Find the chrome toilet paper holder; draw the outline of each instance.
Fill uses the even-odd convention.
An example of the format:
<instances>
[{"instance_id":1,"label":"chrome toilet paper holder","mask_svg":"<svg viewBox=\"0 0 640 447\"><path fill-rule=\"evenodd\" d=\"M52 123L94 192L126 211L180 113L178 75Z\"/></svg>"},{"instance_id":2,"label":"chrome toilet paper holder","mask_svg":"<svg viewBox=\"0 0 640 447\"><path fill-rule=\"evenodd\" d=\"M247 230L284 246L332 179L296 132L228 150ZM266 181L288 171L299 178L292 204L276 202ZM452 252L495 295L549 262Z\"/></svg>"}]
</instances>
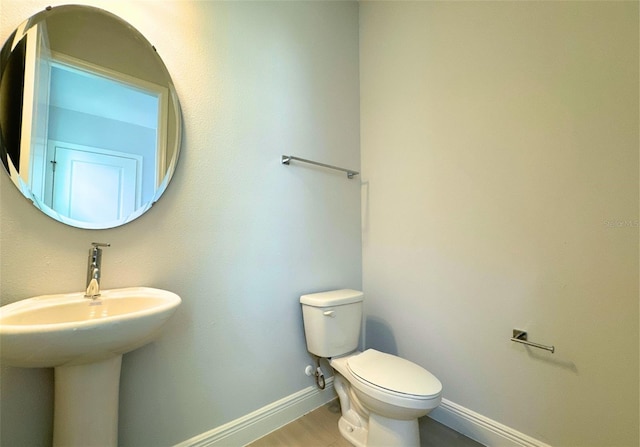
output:
<instances>
[{"instance_id":1,"label":"chrome toilet paper holder","mask_svg":"<svg viewBox=\"0 0 640 447\"><path fill-rule=\"evenodd\" d=\"M519 329L513 329L513 333L511 341L523 344L537 348L549 351L553 354L555 351L555 347L532 342L528 340L528 336L527 332Z\"/></svg>"}]
</instances>

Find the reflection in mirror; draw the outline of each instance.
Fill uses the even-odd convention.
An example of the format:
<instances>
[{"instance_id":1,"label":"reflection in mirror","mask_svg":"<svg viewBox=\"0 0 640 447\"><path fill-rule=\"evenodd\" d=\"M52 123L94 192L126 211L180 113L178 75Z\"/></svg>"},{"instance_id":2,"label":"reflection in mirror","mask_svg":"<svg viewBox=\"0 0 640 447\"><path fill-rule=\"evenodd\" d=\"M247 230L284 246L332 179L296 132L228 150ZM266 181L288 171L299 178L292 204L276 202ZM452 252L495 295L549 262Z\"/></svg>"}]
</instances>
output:
<instances>
[{"instance_id":1,"label":"reflection in mirror","mask_svg":"<svg viewBox=\"0 0 640 447\"><path fill-rule=\"evenodd\" d=\"M64 223L81 228L110 228L129 222L144 213L163 193L174 171L179 152L181 127L179 106L171 78L156 51L140 33L124 21L105 11L91 7L70 5L46 9L24 22L6 42L0 54L0 157L13 182L24 195L46 214Z\"/></svg>"}]
</instances>

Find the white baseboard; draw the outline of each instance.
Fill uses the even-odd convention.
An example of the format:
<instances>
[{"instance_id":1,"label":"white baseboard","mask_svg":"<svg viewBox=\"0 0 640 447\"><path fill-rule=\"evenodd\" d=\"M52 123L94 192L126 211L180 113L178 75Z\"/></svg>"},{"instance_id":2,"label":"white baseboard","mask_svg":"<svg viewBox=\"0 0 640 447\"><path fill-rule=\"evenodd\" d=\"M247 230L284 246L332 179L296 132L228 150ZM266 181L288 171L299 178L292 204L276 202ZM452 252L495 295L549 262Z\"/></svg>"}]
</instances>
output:
<instances>
[{"instance_id":1,"label":"white baseboard","mask_svg":"<svg viewBox=\"0 0 640 447\"><path fill-rule=\"evenodd\" d=\"M326 390L319 390L316 386L311 386L228 423L180 443L174 447L217 447L244 446L277 429L336 398L336 394L333 385L333 376L327 380ZM444 398L439 407L430 413L429 417L488 447L552 447L547 444L522 433L448 400Z\"/></svg>"},{"instance_id":2,"label":"white baseboard","mask_svg":"<svg viewBox=\"0 0 640 447\"><path fill-rule=\"evenodd\" d=\"M433 419L482 444L489 447L552 447L547 444L522 433L448 400L442 399L441 405L428 415Z\"/></svg>"},{"instance_id":3,"label":"white baseboard","mask_svg":"<svg viewBox=\"0 0 640 447\"><path fill-rule=\"evenodd\" d=\"M283 426L309 412L329 402L337 397L333 385L333 377L329 377L326 382L325 390L320 390L315 386L311 386L228 423L180 443L173 447L218 447L243 446Z\"/></svg>"}]
</instances>

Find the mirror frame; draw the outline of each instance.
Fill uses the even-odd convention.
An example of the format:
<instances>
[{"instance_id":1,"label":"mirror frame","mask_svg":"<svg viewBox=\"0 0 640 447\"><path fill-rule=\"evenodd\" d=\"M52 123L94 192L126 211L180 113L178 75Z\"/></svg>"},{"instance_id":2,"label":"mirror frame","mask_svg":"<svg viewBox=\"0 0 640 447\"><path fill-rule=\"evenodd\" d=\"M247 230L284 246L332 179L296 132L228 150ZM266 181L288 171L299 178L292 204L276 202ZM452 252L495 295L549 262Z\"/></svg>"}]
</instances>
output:
<instances>
[{"instance_id":1,"label":"mirror frame","mask_svg":"<svg viewBox=\"0 0 640 447\"><path fill-rule=\"evenodd\" d=\"M84 13L101 15L101 20L116 21L118 25L127 29L129 33L127 39L138 39L138 45L148 50L149 54L163 78L163 85L168 91L169 115L173 120L175 128L173 141L167 141L167 151L173 151L170 159L166 160L165 174L157 179L151 199L143 203L131 213L121 219L97 223L76 220L61 214L44 203L44 199L36 196L19 174L19 160L13 160L11 155L20 152L21 125L17 130L6 124L11 118L6 118L12 114L0 111L0 159L10 179L23 196L30 200L38 209L48 216L64 224L83 229L107 229L123 225L136 219L149 210L154 203L158 201L168 186L175 171L181 150L182 130L183 126L181 108L172 78L154 46L134 27L123 19L105 10L91 6L79 5L63 5L54 7L49 7L37 13L20 24L9 37L0 51L0 108L7 107L8 111L15 110L9 100L1 98L3 91L7 94L7 89L2 87L2 81L15 48L25 37L30 29L56 14L73 14ZM7 132L15 132L19 135L17 147L9 147L11 143L6 141ZM24 100L24 86L20 94L19 103L22 107ZM19 122L23 119L21 112Z\"/></svg>"}]
</instances>

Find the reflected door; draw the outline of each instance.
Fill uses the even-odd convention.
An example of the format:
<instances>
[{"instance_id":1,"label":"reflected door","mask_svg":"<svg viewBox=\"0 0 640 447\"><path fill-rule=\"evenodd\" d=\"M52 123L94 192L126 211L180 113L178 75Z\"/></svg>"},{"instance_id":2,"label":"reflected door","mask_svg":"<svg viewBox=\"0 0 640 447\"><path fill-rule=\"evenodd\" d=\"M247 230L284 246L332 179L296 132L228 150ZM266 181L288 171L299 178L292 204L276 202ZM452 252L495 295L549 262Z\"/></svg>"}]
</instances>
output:
<instances>
[{"instance_id":1,"label":"reflected door","mask_svg":"<svg viewBox=\"0 0 640 447\"><path fill-rule=\"evenodd\" d=\"M51 207L60 214L78 221L92 222L116 221L129 215L137 209L140 199L142 159L130 154L57 142L50 142L53 150L53 172L51 186Z\"/></svg>"}]
</instances>

